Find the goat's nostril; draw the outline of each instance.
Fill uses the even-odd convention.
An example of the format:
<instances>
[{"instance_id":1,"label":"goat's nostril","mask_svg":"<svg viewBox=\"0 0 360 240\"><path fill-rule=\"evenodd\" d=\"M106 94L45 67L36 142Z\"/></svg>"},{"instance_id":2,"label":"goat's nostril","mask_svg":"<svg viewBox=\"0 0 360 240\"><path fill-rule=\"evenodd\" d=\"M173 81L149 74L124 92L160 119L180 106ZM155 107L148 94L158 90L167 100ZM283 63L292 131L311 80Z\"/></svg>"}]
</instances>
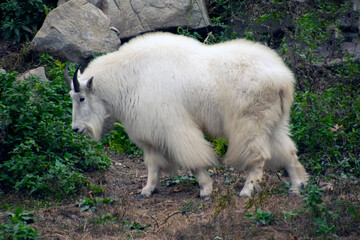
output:
<instances>
[{"instance_id":1,"label":"goat's nostril","mask_svg":"<svg viewBox=\"0 0 360 240\"><path fill-rule=\"evenodd\" d=\"M76 134L78 132L79 128L74 128L72 129Z\"/></svg>"}]
</instances>

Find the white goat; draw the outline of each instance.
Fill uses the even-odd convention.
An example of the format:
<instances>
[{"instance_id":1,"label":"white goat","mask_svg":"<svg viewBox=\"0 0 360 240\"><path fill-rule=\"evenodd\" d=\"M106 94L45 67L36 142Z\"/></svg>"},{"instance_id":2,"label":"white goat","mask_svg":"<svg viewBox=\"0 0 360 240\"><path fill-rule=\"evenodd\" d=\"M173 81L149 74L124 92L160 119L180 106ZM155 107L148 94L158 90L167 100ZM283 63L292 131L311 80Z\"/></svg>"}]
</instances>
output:
<instances>
[{"instance_id":1,"label":"white goat","mask_svg":"<svg viewBox=\"0 0 360 240\"><path fill-rule=\"evenodd\" d=\"M219 164L217 158L210 144L204 138L204 133L217 137L225 137L228 141L228 148L223 164L249 170L249 174L239 196L250 197L254 188L258 190L264 167L272 170L284 167L289 174L292 185L290 191L296 194L307 180L306 171L297 158L295 145L289 136L288 126L290 109L293 99L294 76L275 52L265 46L245 40L236 40L213 45L205 45L191 38L167 33L152 33L140 36L121 46L119 50L93 60L82 74L75 73L72 81L69 77L67 67L64 75L70 90L73 103L73 130L80 134L88 133L94 140L100 140L105 119L110 116L122 123L131 140L143 149L145 163L148 169L147 185L142 190L142 196L149 196L157 189L161 172L171 172L178 166L193 171L200 185L200 196L209 196L212 192L212 179L207 173L206 167Z\"/></svg>"}]
</instances>

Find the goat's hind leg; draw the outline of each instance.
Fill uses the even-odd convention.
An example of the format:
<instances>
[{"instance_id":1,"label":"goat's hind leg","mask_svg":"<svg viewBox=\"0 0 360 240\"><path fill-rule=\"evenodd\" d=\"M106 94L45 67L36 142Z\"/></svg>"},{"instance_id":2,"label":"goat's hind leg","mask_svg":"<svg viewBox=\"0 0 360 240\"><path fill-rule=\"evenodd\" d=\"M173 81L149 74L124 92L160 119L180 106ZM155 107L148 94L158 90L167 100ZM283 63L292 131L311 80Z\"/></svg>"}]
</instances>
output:
<instances>
[{"instance_id":1,"label":"goat's hind leg","mask_svg":"<svg viewBox=\"0 0 360 240\"><path fill-rule=\"evenodd\" d=\"M275 170L281 167L285 167L285 168L288 173L290 177L291 186L290 191L291 194L299 194L300 190L307 184L308 176L303 165L299 161L296 153L297 151L296 147L294 143L288 135L286 130L277 130L272 137L272 157L268 164L267 168Z\"/></svg>"},{"instance_id":2,"label":"goat's hind leg","mask_svg":"<svg viewBox=\"0 0 360 240\"><path fill-rule=\"evenodd\" d=\"M271 155L270 144L269 142L267 122L259 120L255 118L255 120L247 119L240 119L239 122L234 126L242 126L232 128L237 130L231 133L229 139L229 146L224 161L226 165L235 167L241 170L246 169L249 173L243 188L238 195L241 197L251 197L254 190L258 191L261 189L260 182L262 181L265 162L270 159Z\"/></svg>"},{"instance_id":3,"label":"goat's hind leg","mask_svg":"<svg viewBox=\"0 0 360 240\"><path fill-rule=\"evenodd\" d=\"M290 192L292 194L298 195L300 192L300 190L306 186L308 178L308 176L303 165L298 161L298 157L294 152L293 157L293 162L289 164L286 169L290 176L291 185Z\"/></svg>"},{"instance_id":4,"label":"goat's hind leg","mask_svg":"<svg viewBox=\"0 0 360 240\"><path fill-rule=\"evenodd\" d=\"M193 171L195 176L197 179L199 183L200 189L200 197L206 197L210 196L213 190L213 181L209 175L207 173L206 169L202 168L200 168L194 171Z\"/></svg>"},{"instance_id":5,"label":"goat's hind leg","mask_svg":"<svg viewBox=\"0 0 360 240\"><path fill-rule=\"evenodd\" d=\"M269 159L270 157L269 143L265 134L257 136L251 136L249 132L249 134L244 136L243 138L239 137L240 140L229 142L228 152L225 158L225 164L229 166L233 166L238 168L240 170L245 169L248 171L248 175L245 184L243 188L238 195L241 197L251 197L254 190L258 191L261 189L260 182L262 181L265 161Z\"/></svg>"},{"instance_id":6,"label":"goat's hind leg","mask_svg":"<svg viewBox=\"0 0 360 240\"><path fill-rule=\"evenodd\" d=\"M252 162L250 166L248 166L249 172L249 173L244 186L242 190L240 191L239 196L242 197L251 197L252 194L254 190L259 191L260 191L261 187L260 186L260 182L262 181L264 165L265 160L263 159L259 159L259 160Z\"/></svg>"}]
</instances>

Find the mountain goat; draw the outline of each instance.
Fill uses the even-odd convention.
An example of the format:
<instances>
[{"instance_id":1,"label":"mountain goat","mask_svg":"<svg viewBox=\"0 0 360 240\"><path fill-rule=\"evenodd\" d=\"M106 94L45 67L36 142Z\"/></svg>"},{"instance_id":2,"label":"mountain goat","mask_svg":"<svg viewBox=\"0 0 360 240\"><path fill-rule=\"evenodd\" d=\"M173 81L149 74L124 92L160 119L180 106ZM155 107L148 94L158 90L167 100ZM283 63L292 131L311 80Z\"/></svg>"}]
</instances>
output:
<instances>
[{"instance_id":1,"label":"mountain goat","mask_svg":"<svg viewBox=\"0 0 360 240\"><path fill-rule=\"evenodd\" d=\"M152 33L137 37L120 47L118 51L99 57L92 61L82 74L77 69L72 80L69 78L67 65L64 74L73 103L73 116L72 129L79 134L88 134L97 141L101 138L105 119L111 116L123 125L131 140L144 150L144 160L148 170L147 185L142 189L141 196L150 196L159 186L161 172L169 173L178 167L185 169L192 170L199 183L201 196L209 196L213 189L211 177L207 173L206 167L217 165L218 161L210 143L205 140L204 133L214 137L225 137L228 141L228 148L223 163L241 170L246 169L249 173L244 186L239 195L245 197L250 197L254 189L259 190L264 168L273 170L284 167L289 174L291 182L290 192L297 194L307 179L306 171L297 158L295 145L289 136L288 122L293 98L294 76L274 51L262 45L245 40L237 40L211 45L205 45L192 38L166 33Z\"/></svg>"}]
</instances>

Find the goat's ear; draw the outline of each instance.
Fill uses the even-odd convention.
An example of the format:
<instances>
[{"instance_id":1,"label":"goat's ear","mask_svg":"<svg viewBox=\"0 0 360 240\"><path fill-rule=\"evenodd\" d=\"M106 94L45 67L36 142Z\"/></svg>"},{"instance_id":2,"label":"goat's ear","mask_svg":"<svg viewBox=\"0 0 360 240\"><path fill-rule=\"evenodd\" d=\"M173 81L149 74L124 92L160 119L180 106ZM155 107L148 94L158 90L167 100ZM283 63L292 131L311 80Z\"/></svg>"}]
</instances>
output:
<instances>
[{"instance_id":1,"label":"goat's ear","mask_svg":"<svg viewBox=\"0 0 360 240\"><path fill-rule=\"evenodd\" d=\"M86 86L88 89L92 90L93 84L93 77L92 77L87 81Z\"/></svg>"}]
</instances>

